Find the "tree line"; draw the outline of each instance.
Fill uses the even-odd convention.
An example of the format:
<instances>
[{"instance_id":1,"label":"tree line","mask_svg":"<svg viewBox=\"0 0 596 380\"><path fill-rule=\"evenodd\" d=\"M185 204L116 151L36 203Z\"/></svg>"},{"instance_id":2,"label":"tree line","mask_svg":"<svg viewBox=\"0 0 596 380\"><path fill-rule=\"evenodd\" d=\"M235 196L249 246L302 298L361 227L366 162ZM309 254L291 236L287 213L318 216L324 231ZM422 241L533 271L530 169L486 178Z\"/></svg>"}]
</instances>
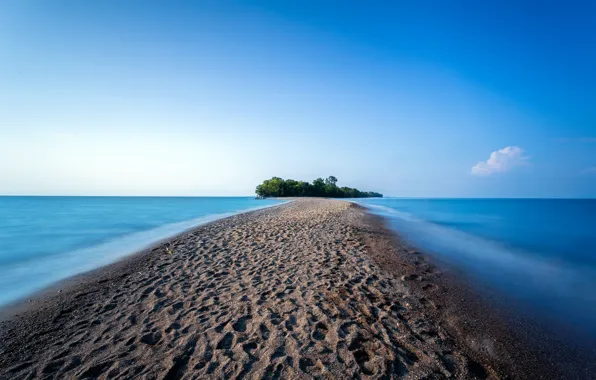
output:
<instances>
[{"instance_id":1,"label":"tree line","mask_svg":"<svg viewBox=\"0 0 596 380\"><path fill-rule=\"evenodd\" d=\"M383 197L381 193L363 191L353 188L337 186L337 177L330 176L326 179L318 178L314 180L312 184L308 182L292 180L292 179L285 180L278 177L272 177L256 187L256 193L259 198L274 197L320 197L343 198L355 198L378 197Z\"/></svg>"}]
</instances>

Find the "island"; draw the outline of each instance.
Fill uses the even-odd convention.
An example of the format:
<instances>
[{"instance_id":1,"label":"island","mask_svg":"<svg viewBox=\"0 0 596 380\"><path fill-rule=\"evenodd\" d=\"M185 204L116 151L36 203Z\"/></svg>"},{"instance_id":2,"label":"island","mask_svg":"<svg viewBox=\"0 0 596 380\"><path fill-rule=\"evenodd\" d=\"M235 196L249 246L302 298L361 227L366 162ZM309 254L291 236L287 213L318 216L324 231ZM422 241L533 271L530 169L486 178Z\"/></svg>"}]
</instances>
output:
<instances>
[{"instance_id":1,"label":"island","mask_svg":"<svg viewBox=\"0 0 596 380\"><path fill-rule=\"evenodd\" d=\"M316 197L339 198L357 198L384 197L381 193L369 191L361 191L354 188L337 186L337 177L330 176L326 179L318 178L314 180L312 184L308 182L289 179L285 180L279 177L272 177L256 187L257 198L280 197Z\"/></svg>"}]
</instances>

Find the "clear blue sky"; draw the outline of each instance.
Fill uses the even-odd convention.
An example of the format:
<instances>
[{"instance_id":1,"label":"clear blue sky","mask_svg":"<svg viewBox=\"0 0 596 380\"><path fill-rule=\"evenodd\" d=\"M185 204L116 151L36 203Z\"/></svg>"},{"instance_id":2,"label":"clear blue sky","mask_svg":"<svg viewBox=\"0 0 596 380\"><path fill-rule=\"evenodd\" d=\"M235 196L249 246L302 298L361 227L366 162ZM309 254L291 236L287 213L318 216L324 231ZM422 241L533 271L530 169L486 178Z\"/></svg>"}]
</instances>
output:
<instances>
[{"instance_id":1,"label":"clear blue sky","mask_svg":"<svg viewBox=\"0 0 596 380\"><path fill-rule=\"evenodd\" d=\"M250 195L261 180L274 175L307 180L334 174L344 184L396 196L443 197L596 197L596 3L587 1L410 1L406 2L292 1L96 1L8 0L0 3L0 194L213 195Z\"/></svg>"}]
</instances>

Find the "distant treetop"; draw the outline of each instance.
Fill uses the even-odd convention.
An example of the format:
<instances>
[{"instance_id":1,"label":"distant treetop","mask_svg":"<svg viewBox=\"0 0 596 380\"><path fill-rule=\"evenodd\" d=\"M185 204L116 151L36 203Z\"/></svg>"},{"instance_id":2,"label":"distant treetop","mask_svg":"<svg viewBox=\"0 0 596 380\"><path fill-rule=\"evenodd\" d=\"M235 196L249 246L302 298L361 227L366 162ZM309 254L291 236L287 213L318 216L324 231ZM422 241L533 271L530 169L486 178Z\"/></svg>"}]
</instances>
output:
<instances>
[{"instance_id":1,"label":"distant treetop","mask_svg":"<svg viewBox=\"0 0 596 380\"><path fill-rule=\"evenodd\" d=\"M291 179L285 180L278 177L272 177L256 187L256 195L261 198L272 197L319 197L342 198L356 198L379 197L383 197L381 193L361 191L357 189L346 187L337 187L337 177L330 176L326 179L318 178L314 180L312 184L302 181L296 181Z\"/></svg>"}]
</instances>

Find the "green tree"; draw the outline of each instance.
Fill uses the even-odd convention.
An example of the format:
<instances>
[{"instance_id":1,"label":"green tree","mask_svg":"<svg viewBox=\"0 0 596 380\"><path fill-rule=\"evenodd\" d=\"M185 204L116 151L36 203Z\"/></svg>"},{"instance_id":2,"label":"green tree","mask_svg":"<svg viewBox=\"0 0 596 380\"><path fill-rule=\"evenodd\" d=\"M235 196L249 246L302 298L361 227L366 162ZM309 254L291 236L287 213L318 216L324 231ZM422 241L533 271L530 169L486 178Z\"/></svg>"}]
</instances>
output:
<instances>
[{"instance_id":1,"label":"green tree","mask_svg":"<svg viewBox=\"0 0 596 380\"><path fill-rule=\"evenodd\" d=\"M308 182L292 180L292 179L285 180L279 177L272 177L256 187L255 191L258 197L299 197L303 196L326 197L351 198L370 197L382 197L382 194L375 192L361 192L360 190L347 187L337 187L338 180L335 176L330 176L326 179L318 178L313 181L312 185Z\"/></svg>"},{"instance_id":2,"label":"green tree","mask_svg":"<svg viewBox=\"0 0 596 380\"><path fill-rule=\"evenodd\" d=\"M322 178L318 178L313 181L313 196L315 196L320 197L325 196L325 182Z\"/></svg>"}]
</instances>

